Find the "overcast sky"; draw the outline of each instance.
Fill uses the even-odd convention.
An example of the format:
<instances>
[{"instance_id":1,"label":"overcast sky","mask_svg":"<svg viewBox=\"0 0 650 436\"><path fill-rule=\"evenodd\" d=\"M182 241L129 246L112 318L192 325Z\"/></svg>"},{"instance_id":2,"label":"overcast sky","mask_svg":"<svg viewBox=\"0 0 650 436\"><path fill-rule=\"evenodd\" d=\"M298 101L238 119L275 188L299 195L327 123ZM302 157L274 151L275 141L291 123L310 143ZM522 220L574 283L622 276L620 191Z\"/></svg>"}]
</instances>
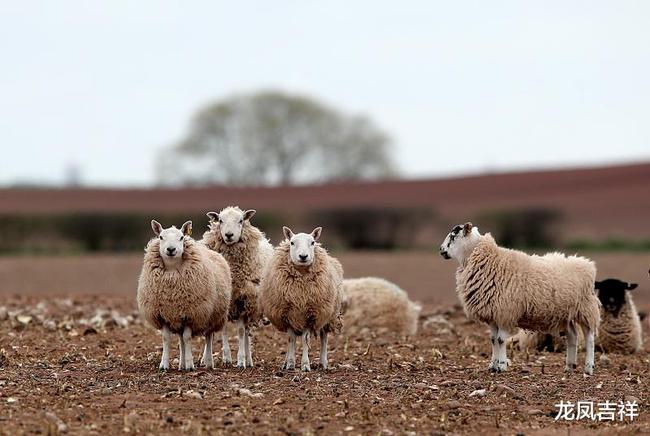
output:
<instances>
[{"instance_id":1,"label":"overcast sky","mask_svg":"<svg viewBox=\"0 0 650 436\"><path fill-rule=\"evenodd\" d=\"M195 109L229 94L272 88L311 95L345 112L367 114L393 137L396 160L408 178L556 166L568 166L650 160L650 1L436 2L430 1L391 2L394 7L380 6L378 1L183 2L179 1L0 1L0 186L16 182L62 182L67 165L79 165L85 183L107 185L147 185L154 182L154 157L158 149L181 138Z\"/></svg>"}]
</instances>

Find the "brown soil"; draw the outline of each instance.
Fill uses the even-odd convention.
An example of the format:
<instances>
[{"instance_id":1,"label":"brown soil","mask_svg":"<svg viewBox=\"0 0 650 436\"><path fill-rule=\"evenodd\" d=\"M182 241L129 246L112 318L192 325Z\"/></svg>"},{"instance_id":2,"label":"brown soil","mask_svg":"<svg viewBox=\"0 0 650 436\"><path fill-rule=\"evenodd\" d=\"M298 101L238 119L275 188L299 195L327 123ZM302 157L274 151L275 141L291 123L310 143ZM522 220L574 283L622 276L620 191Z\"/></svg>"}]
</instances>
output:
<instances>
[{"instance_id":1,"label":"brown soil","mask_svg":"<svg viewBox=\"0 0 650 436\"><path fill-rule=\"evenodd\" d=\"M77 257L50 257L34 256L0 257L0 296L15 294L20 295L59 296L95 294L105 296L126 295L135 297L137 282L143 256L139 254L122 255L100 254ZM335 253L344 266L346 277L379 276L395 282L407 291L412 298L432 306L447 306L457 303L454 274L457 266L453 261L445 261L433 250L429 252L355 252ZM650 311L650 280L648 276L650 257L649 253L580 253L593 259L597 265L599 278L614 277L639 284L639 289L635 291L635 301L640 310Z\"/></svg>"},{"instance_id":2,"label":"brown soil","mask_svg":"<svg viewBox=\"0 0 650 436\"><path fill-rule=\"evenodd\" d=\"M330 371L280 371L287 340L269 326L258 328L254 334L255 369L239 370L231 367L182 373L175 369L164 374L157 371L161 348L159 334L141 323L134 306L134 291L140 257L40 258L0 259L0 306L6 306L9 313L0 315L0 433L143 433L166 434L188 433L291 434L402 434L406 433L517 434L611 434L650 433L648 387L650 345L646 342L643 352L634 356L609 355L609 362L602 362L598 352L596 375L564 374L564 355L548 353L511 353L512 365L508 373L495 375L486 371L490 347L486 327L469 322L461 312L453 307L453 263L440 261L428 253L367 254L357 253L341 256L349 276L375 274L395 280L426 304L418 336L406 340L389 336L335 337L331 342ZM640 403L640 416L631 423L555 422L556 402L581 400L600 402L628 400ZM639 281L639 306L648 309L647 255L601 255L597 257L602 272ZM198 360L202 339L194 339L194 357ZM318 343L312 341L312 363L318 360ZM484 388L485 395L469 395ZM231 339L231 346L236 352L236 341Z\"/></svg>"}]
</instances>

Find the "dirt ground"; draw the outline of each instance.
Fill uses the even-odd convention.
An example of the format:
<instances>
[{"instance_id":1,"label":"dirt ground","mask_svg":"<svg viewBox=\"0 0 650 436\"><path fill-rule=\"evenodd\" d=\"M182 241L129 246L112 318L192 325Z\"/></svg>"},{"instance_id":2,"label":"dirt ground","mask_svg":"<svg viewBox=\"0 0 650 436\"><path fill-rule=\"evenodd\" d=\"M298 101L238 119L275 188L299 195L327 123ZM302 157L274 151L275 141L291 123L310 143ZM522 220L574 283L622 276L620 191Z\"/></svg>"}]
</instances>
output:
<instances>
[{"instance_id":1,"label":"dirt ground","mask_svg":"<svg viewBox=\"0 0 650 436\"><path fill-rule=\"evenodd\" d=\"M43 433L94 434L139 433L162 434L192 433L285 434L609 434L650 433L649 398L650 344L646 341L643 351L636 356L597 355L596 375L564 374L563 354L510 352L511 368L506 374L490 374L487 369L490 346L486 327L469 322L454 304L452 262L443 262L430 253L352 253L340 256L349 276L377 274L398 282L425 306L417 337L399 338L388 335L347 337L343 334L331 340L330 369L308 372L280 370L286 348L286 338L267 325L254 331L255 368L243 370L221 366L214 370L158 372L162 342L157 332L142 324L133 301L140 256L97 256L85 258L0 258L0 265L0 314L0 434ZM638 402L640 415L631 422L555 421L559 401ZM638 305L647 310L649 285L647 271L649 255L594 255L603 273L639 282ZM202 339L193 341L195 361L199 358ZM317 361L319 344L312 340L311 359ZM231 337L231 346L236 352L237 342Z\"/></svg>"}]
</instances>

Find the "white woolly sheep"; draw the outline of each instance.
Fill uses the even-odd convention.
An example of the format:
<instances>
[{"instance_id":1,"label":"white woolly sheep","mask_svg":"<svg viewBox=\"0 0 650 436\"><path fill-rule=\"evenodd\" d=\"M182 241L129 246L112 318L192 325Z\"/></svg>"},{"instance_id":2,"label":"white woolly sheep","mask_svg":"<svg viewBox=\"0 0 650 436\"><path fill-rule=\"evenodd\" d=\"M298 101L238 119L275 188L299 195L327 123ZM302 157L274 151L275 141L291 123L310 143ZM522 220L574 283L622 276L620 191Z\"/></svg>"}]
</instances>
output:
<instances>
[{"instance_id":1,"label":"white woolly sheep","mask_svg":"<svg viewBox=\"0 0 650 436\"><path fill-rule=\"evenodd\" d=\"M343 313L343 331L347 334L354 334L364 330L375 332L386 332L412 336L416 335L421 306L411 301L405 291L395 284L381 278L373 277L347 279L343 280L343 305L345 309Z\"/></svg>"},{"instance_id":2,"label":"white woolly sheep","mask_svg":"<svg viewBox=\"0 0 650 436\"><path fill-rule=\"evenodd\" d=\"M238 351L237 366L242 368L253 367L251 346L250 327L258 322L261 316L259 311L258 298L259 285L265 268L273 255L273 247L262 232L250 222L256 211L252 210L243 211L237 207L227 207L218 213L214 212L206 213L210 220L209 230L204 233L202 241L206 246L224 256L230 267L232 278L232 296L228 319L237 324L238 340ZM224 363L231 363L231 353L229 348L227 327L225 325L222 334L222 347Z\"/></svg>"},{"instance_id":3,"label":"white woolly sheep","mask_svg":"<svg viewBox=\"0 0 650 436\"><path fill-rule=\"evenodd\" d=\"M469 222L462 226L455 226L447 236L440 248L441 255L446 259L457 259L460 265L456 273L457 293L468 317L489 324L491 331L492 357L489 369L495 372L505 371L507 367L506 344L509 334L519 328L550 333L567 332L567 343L566 372L575 369L577 356L577 324L582 328L585 338L586 357L584 371L592 375L594 367L594 335L598 330L600 319L600 303L594 289L596 270L594 263L587 259L575 256L568 257L559 253L551 253L543 256L529 255L520 251L499 247L489 233L483 235Z\"/></svg>"},{"instance_id":4,"label":"white woolly sheep","mask_svg":"<svg viewBox=\"0 0 650 436\"><path fill-rule=\"evenodd\" d=\"M279 331L288 333L289 342L284 369L295 369L295 349L297 336L302 336L302 352L301 369L306 372L311 370L308 352L310 335L320 336L320 363L323 370L328 368L327 346L328 342L328 334L340 330L341 322L340 317L343 270L341 264L317 243L322 230L319 226L309 234L305 233L294 234L287 226L282 229L286 238L275 250L274 255L263 279L260 290L260 303L264 314Z\"/></svg>"},{"instance_id":5,"label":"white woolly sheep","mask_svg":"<svg viewBox=\"0 0 650 436\"><path fill-rule=\"evenodd\" d=\"M191 220L184 223L180 230L172 226L164 230L158 221L152 220L151 225L156 237L146 245L142 270L138 281L137 298L139 310L147 322L162 332L163 348L160 370L169 370L170 344L170 334L174 333L179 335L180 343L179 369L194 370L191 346L191 336L205 335L207 348L203 360L205 365L210 368L214 367L211 348L207 345L212 343L212 335L223 328L226 323L231 294L231 279L228 265L221 255L211 251L191 238Z\"/></svg>"},{"instance_id":6,"label":"white woolly sheep","mask_svg":"<svg viewBox=\"0 0 650 436\"><path fill-rule=\"evenodd\" d=\"M595 288L601 304L601 321L596 341L596 347L607 353L626 354L632 354L638 352L642 346L642 330L640 317L629 291L637 288L637 284L609 278L605 280L595 282ZM563 351L563 340L557 335L543 335L539 333L521 331L513 339L514 345L521 349L530 349L556 351Z\"/></svg>"}]
</instances>

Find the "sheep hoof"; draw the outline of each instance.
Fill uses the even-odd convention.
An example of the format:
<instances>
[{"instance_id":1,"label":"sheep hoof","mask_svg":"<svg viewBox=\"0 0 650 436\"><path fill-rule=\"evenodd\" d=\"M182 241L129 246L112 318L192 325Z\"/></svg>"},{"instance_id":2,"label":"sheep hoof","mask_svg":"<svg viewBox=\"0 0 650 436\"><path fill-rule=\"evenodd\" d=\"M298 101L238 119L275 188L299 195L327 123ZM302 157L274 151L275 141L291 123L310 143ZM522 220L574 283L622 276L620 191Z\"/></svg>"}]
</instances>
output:
<instances>
[{"instance_id":1,"label":"sheep hoof","mask_svg":"<svg viewBox=\"0 0 650 436\"><path fill-rule=\"evenodd\" d=\"M492 361L489 367L489 371L493 373L499 373L506 372L507 368L507 362L499 361Z\"/></svg>"},{"instance_id":2,"label":"sheep hoof","mask_svg":"<svg viewBox=\"0 0 650 436\"><path fill-rule=\"evenodd\" d=\"M159 371L161 372L165 372L169 371L169 365L165 365L161 363L159 366Z\"/></svg>"},{"instance_id":3,"label":"sheep hoof","mask_svg":"<svg viewBox=\"0 0 650 436\"><path fill-rule=\"evenodd\" d=\"M295 368L295 363L293 362L287 362L283 365L282 369L285 370L294 370Z\"/></svg>"},{"instance_id":4,"label":"sheep hoof","mask_svg":"<svg viewBox=\"0 0 650 436\"><path fill-rule=\"evenodd\" d=\"M566 364L564 372L566 373L570 373L574 372L574 371L577 367L577 365L575 364Z\"/></svg>"},{"instance_id":5,"label":"sheep hoof","mask_svg":"<svg viewBox=\"0 0 650 436\"><path fill-rule=\"evenodd\" d=\"M308 364L305 364L301 365L301 370L304 372L310 372L311 370L310 365Z\"/></svg>"},{"instance_id":6,"label":"sheep hoof","mask_svg":"<svg viewBox=\"0 0 650 436\"><path fill-rule=\"evenodd\" d=\"M592 364L586 364L584 369L584 373L588 375L593 375L594 367L594 365Z\"/></svg>"}]
</instances>

